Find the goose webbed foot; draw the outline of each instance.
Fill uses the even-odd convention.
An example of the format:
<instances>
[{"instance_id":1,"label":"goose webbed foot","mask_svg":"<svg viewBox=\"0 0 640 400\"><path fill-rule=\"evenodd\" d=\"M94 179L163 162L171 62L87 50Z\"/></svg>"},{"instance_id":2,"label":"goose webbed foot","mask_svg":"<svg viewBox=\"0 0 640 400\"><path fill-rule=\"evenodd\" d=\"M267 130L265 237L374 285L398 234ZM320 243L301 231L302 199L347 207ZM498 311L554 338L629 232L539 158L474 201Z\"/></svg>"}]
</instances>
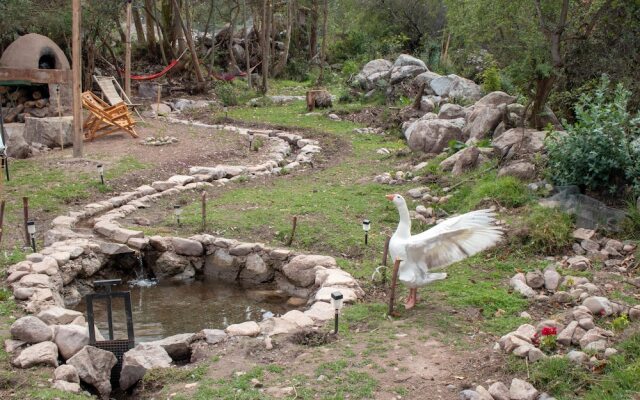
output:
<instances>
[{"instance_id":1,"label":"goose webbed foot","mask_svg":"<svg viewBox=\"0 0 640 400\"><path fill-rule=\"evenodd\" d=\"M409 310L415 307L416 303L418 299L417 296L417 288L410 288L409 290L409 294L406 300L405 305L405 309Z\"/></svg>"}]
</instances>

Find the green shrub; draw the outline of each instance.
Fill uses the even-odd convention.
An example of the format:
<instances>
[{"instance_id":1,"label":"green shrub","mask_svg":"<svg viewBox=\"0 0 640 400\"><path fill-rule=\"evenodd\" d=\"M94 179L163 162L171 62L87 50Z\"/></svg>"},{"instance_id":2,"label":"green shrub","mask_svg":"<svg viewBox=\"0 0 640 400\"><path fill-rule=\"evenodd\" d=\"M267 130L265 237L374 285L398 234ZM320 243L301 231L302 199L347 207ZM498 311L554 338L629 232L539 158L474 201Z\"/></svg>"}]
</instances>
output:
<instances>
[{"instance_id":1,"label":"green shrub","mask_svg":"<svg viewBox=\"0 0 640 400\"><path fill-rule=\"evenodd\" d=\"M529 249L535 252L546 253L550 253L555 252L569 246L572 240L571 236L573 229L573 222L571 216L558 209L552 208L546 208L535 204L525 215L523 223L528 235L526 245Z\"/></svg>"},{"instance_id":2,"label":"green shrub","mask_svg":"<svg viewBox=\"0 0 640 400\"><path fill-rule=\"evenodd\" d=\"M531 200L531 196L525 184L515 177L508 176L498 177L494 174L488 174L477 182L468 184L458 190L447 204L445 208L453 210L466 211L475 209L481 205L488 206L492 204L496 204L507 207L519 207L524 205Z\"/></svg>"},{"instance_id":3,"label":"green shrub","mask_svg":"<svg viewBox=\"0 0 640 400\"><path fill-rule=\"evenodd\" d=\"M502 86L500 74L499 70L495 66L491 66L484 71L482 75L482 87L485 93L488 93L502 90Z\"/></svg>"},{"instance_id":4,"label":"green shrub","mask_svg":"<svg viewBox=\"0 0 640 400\"><path fill-rule=\"evenodd\" d=\"M226 83L222 83L217 85L214 89L215 94L224 106L234 106L239 105L238 96L235 89L232 84Z\"/></svg>"},{"instance_id":5,"label":"green shrub","mask_svg":"<svg viewBox=\"0 0 640 400\"><path fill-rule=\"evenodd\" d=\"M617 193L629 185L636 194L640 194L640 144L640 117L631 115L626 108L631 94L619 83L612 94L609 89L609 78L603 75L598 87L591 96L582 95L575 109L577 121L573 124L567 124L567 132L555 132L550 135L547 141L549 157L549 172L555 183L562 185L574 184L590 190Z\"/></svg>"}]
</instances>

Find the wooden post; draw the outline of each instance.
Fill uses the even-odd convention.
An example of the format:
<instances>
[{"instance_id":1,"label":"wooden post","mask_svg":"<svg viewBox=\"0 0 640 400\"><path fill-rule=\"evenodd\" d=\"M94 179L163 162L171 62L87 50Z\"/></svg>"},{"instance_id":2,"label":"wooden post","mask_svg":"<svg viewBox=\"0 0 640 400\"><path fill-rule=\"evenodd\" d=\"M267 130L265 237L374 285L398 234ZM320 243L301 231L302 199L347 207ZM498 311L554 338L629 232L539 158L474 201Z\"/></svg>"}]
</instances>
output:
<instances>
[{"instance_id":1,"label":"wooden post","mask_svg":"<svg viewBox=\"0 0 640 400\"><path fill-rule=\"evenodd\" d=\"M297 225L297 216L294 216L292 219L292 229L291 234L286 244L286 246L291 246L291 245L293 241Z\"/></svg>"},{"instance_id":2,"label":"wooden post","mask_svg":"<svg viewBox=\"0 0 640 400\"><path fill-rule=\"evenodd\" d=\"M387 266L388 253L390 240L391 238L388 234L386 237L383 253L382 265L386 267ZM386 283L387 274L386 272L386 268L382 269L384 271L382 275L382 284L385 285Z\"/></svg>"},{"instance_id":3,"label":"wooden post","mask_svg":"<svg viewBox=\"0 0 640 400\"><path fill-rule=\"evenodd\" d=\"M77 158L83 157L83 148L82 115L81 92L82 72L80 27L81 29L81 0L72 0L72 81L73 103L73 128L74 132L73 149L73 156Z\"/></svg>"},{"instance_id":4,"label":"wooden post","mask_svg":"<svg viewBox=\"0 0 640 400\"><path fill-rule=\"evenodd\" d=\"M392 279L389 296L389 302L388 315L392 317L394 313L395 291L399 267L401 260L396 258L394 265Z\"/></svg>"},{"instance_id":5,"label":"wooden post","mask_svg":"<svg viewBox=\"0 0 640 400\"><path fill-rule=\"evenodd\" d=\"M125 94L129 97L131 97L131 35L132 6L132 0L127 0L126 17L126 31L125 54L125 61L124 86Z\"/></svg>"},{"instance_id":6,"label":"wooden post","mask_svg":"<svg viewBox=\"0 0 640 400\"><path fill-rule=\"evenodd\" d=\"M31 244L30 235L28 231L27 223L29 220L29 203L28 205L29 200L28 197L23 197L23 209L24 223L25 243L26 247L31 247Z\"/></svg>"},{"instance_id":7,"label":"wooden post","mask_svg":"<svg viewBox=\"0 0 640 400\"><path fill-rule=\"evenodd\" d=\"M1 200L3 201L0 201L0 243L1 243L3 231L3 224L5 205L5 200ZM2 178L0 175L0 180L1 182Z\"/></svg>"},{"instance_id":8,"label":"wooden post","mask_svg":"<svg viewBox=\"0 0 640 400\"><path fill-rule=\"evenodd\" d=\"M203 232L206 231L206 206L207 198L206 191L203 191L201 196L202 198L202 230Z\"/></svg>"}]
</instances>

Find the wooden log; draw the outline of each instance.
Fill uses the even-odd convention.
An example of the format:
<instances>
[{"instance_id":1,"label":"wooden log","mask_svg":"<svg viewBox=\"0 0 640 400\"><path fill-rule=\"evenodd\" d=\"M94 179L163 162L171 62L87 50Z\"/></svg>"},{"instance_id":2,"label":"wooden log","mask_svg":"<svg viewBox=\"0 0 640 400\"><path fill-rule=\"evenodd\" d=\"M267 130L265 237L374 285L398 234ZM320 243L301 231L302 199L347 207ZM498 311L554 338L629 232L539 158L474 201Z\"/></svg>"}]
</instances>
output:
<instances>
[{"instance_id":1,"label":"wooden log","mask_svg":"<svg viewBox=\"0 0 640 400\"><path fill-rule=\"evenodd\" d=\"M38 108L44 108L48 106L49 104L49 99L39 99L35 101L35 107Z\"/></svg>"},{"instance_id":2,"label":"wooden log","mask_svg":"<svg viewBox=\"0 0 640 400\"><path fill-rule=\"evenodd\" d=\"M23 104L25 108L31 108L35 107L36 103L36 102L32 100L33 101L25 101L25 102L21 104Z\"/></svg>"},{"instance_id":3,"label":"wooden log","mask_svg":"<svg viewBox=\"0 0 640 400\"><path fill-rule=\"evenodd\" d=\"M42 92L38 91L33 91L32 94L31 93L33 99L37 100L42 99Z\"/></svg>"},{"instance_id":4,"label":"wooden log","mask_svg":"<svg viewBox=\"0 0 640 400\"><path fill-rule=\"evenodd\" d=\"M26 98L27 94L25 90L21 88L19 88L13 92L9 93L8 96L11 101L17 101L21 98Z\"/></svg>"},{"instance_id":5,"label":"wooden log","mask_svg":"<svg viewBox=\"0 0 640 400\"><path fill-rule=\"evenodd\" d=\"M6 123L11 123L15 121L18 115L19 114L24 111L24 107L23 105L19 105L17 106L12 108L8 110L8 111L5 115L3 121Z\"/></svg>"}]
</instances>

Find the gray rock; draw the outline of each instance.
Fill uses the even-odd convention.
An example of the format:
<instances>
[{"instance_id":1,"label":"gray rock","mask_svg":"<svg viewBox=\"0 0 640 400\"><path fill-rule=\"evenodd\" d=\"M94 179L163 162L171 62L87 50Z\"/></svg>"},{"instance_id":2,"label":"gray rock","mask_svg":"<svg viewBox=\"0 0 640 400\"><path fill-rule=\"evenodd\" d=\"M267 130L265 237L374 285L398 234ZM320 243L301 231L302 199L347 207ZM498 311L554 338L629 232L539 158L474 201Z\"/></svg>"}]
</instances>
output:
<instances>
[{"instance_id":1,"label":"gray rock","mask_svg":"<svg viewBox=\"0 0 640 400\"><path fill-rule=\"evenodd\" d=\"M611 302L607 298L598 296L592 296L585 299L582 303L582 305L589 309L590 312L594 315L599 315L608 316L614 314L614 308Z\"/></svg>"},{"instance_id":2,"label":"gray rock","mask_svg":"<svg viewBox=\"0 0 640 400\"><path fill-rule=\"evenodd\" d=\"M482 97L482 91L480 87L474 82L468 79L455 75L449 75L452 79L452 84L448 89L448 94L449 98L456 99L456 98L463 99L467 101L476 101Z\"/></svg>"},{"instance_id":3,"label":"gray rock","mask_svg":"<svg viewBox=\"0 0 640 400\"><path fill-rule=\"evenodd\" d=\"M558 291L551 296L551 300L557 303L562 304L567 304L572 302L573 298L568 292L564 291Z\"/></svg>"},{"instance_id":4,"label":"gray rock","mask_svg":"<svg viewBox=\"0 0 640 400\"><path fill-rule=\"evenodd\" d=\"M25 124L21 123L10 123L8 124L4 124L5 131L7 135L6 140L6 149L8 157L19 159L24 159L30 157L33 151L25 139L24 134L24 128Z\"/></svg>"},{"instance_id":5,"label":"gray rock","mask_svg":"<svg viewBox=\"0 0 640 400\"><path fill-rule=\"evenodd\" d=\"M539 393L531 384L523 380L517 378L513 378L509 391L510 396L511 400L536 400Z\"/></svg>"},{"instance_id":6,"label":"gray rock","mask_svg":"<svg viewBox=\"0 0 640 400\"><path fill-rule=\"evenodd\" d=\"M53 382L52 388L63 391L73 393L80 393L81 389L79 383L72 382L68 382L63 380L57 380Z\"/></svg>"},{"instance_id":7,"label":"gray rock","mask_svg":"<svg viewBox=\"0 0 640 400\"><path fill-rule=\"evenodd\" d=\"M589 361L589 356L585 353L581 351L573 350L567 354L567 357L572 363L580 365L585 363Z\"/></svg>"},{"instance_id":8,"label":"gray rock","mask_svg":"<svg viewBox=\"0 0 640 400\"><path fill-rule=\"evenodd\" d=\"M81 350L85 346L89 344L89 338L88 327L70 324L68 325L57 325L54 329L54 342L58 347L60 354L64 359L68 359Z\"/></svg>"},{"instance_id":9,"label":"gray rock","mask_svg":"<svg viewBox=\"0 0 640 400\"><path fill-rule=\"evenodd\" d=\"M502 119L502 111L498 108L491 106L478 106L477 103L473 110L467 119L467 123L463 129L463 133L470 142L474 142L488 137L491 138L495 129Z\"/></svg>"},{"instance_id":10,"label":"gray rock","mask_svg":"<svg viewBox=\"0 0 640 400\"><path fill-rule=\"evenodd\" d=\"M514 103L516 99L516 97L508 95L509 94L499 91L495 91L486 95L476 102L474 106L488 106L497 108L499 106L504 104L507 105Z\"/></svg>"},{"instance_id":11,"label":"gray rock","mask_svg":"<svg viewBox=\"0 0 640 400\"><path fill-rule=\"evenodd\" d=\"M425 94L434 94L430 84L432 80L441 77L439 74L429 71L420 74L413 79L413 87L419 88L424 82L425 86L425 91L424 89Z\"/></svg>"},{"instance_id":12,"label":"gray rock","mask_svg":"<svg viewBox=\"0 0 640 400\"><path fill-rule=\"evenodd\" d=\"M285 264L282 269L283 274L292 282L301 287L310 287L315 281L315 273L316 267L335 268L337 267L334 257L314 255L298 255L292 259L289 263Z\"/></svg>"},{"instance_id":13,"label":"gray rock","mask_svg":"<svg viewBox=\"0 0 640 400\"><path fill-rule=\"evenodd\" d=\"M587 239L583 239L580 244L583 249L587 251L597 251L600 249L600 245L596 242L592 240Z\"/></svg>"},{"instance_id":14,"label":"gray rock","mask_svg":"<svg viewBox=\"0 0 640 400\"><path fill-rule=\"evenodd\" d=\"M151 111L151 112L157 115L167 116L172 110L170 106L166 104L162 103L153 103L149 106Z\"/></svg>"},{"instance_id":15,"label":"gray rock","mask_svg":"<svg viewBox=\"0 0 640 400\"><path fill-rule=\"evenodd\" d=\"M84 382L93 386L99 392L101 399L108 399L111 392L110 375L111 370L117 362L115 355L108 351L102 350L92 346L86 346L68 360L67 364L74 366L78 372L80 379Z\"/></svg>"},{"instance_id":16,"label":"gray rock","mask_svg":"<svg viewBox=\"0 0 640 400\"><path fill-rule=\"evenodd\" d=\"M528 298L532 298L536 296L536 294L534 290L526 284L526 279L524 274L519 273L512 277L510 281L510 285L515 291Z\"/></svg>"},{"instance_id":17,"label":"gray rock","mask_svg":"<svg viewBox=\"0 0 640 400\"><path fill-rule=\"evenodd\" d=\"M481 400L480 396L476 391L467 389L460 392L460 399L463 400Z\"/></svg>"},{"instance_id":18,"label":"gray rock","mask_svg":"<svg viewBox=\"0 0 640 400\"><path fill-rule=\"evenodd\" d=\"M52 331L45 323L36 317L32 316L26 316L17 320L11 325L10 330L11 335L14 339L23 341L27 343L38 343L52 340ZM57 348L56 353L57 355Z\"/></svg>"},{"instance_id":19,"label":"gray rock","mask_svg":"<svg viewBox=\"0 0 640 400\"><path fill-rule=\"evenodd\" d=\"M75 367L71 365L66 364L60 366L55 369L54 374L54 380L58 380L75 383L79 383L80 381L77 371Z\"/></svg>"},{"instance_id":20,"label":"gray rock","mask_svg":"<svg viewBox=\"0 0 640 400\"><path fill-rule=\"evenodd\" d=\"M527 272L526 277L526 281L527 285L535 289L541 288L544 284L545 283L543 273L538 270L534 271Z\"/></svg>"},{"instance_id":21,"label":"gray rock","mask_svg":"<svg viewBox=\"0 0 640 400\"><path fill-rule=\"evenodd\" d=\"M488 390L495 400L510 400L510 397L509 390L504 383L500 382L495 382L490 386Z\"/></svg>"},{"instance_id":22,"label":"gray rock","mask_svg":"<svg viewBox=\"0 0 640 400\"><path fill-rule=\"evenodd\" d=\"M630 321L636 321L640 320L640 305L633 306L635 307L630 308L628 313Z\"/></svg>"},{"instance_id":23,"label":"gray rock","mask_svg":"<svg viewBox=\"0 0 640 400\"><path fill-rule=\"evenodd\" d=\"M400 54L394 63L393 67L416 66L420 67L426 71L428 70L426 64L421 60L412 56L405 54Z\"/></svg>"},{"instance_id":24,"label":"gray rock","mask_svg":"<svg viewBox=\"0 0 640 400\"><path fill-rule=\"evenodd\" d=\"M536 169L534 164L527 161L520 160L518 161L512 162L500 168L498 172L498 176L512 176L518 178L522 180L529 180L534 178L536 174Z\"/></svg>"},{"instance_id":25,"label":"gray rock","mask_svg":"<svg viewBox=\"0 0 640 400\"><path fill-rule=\"evenodd\" d=\"M224 331L230 336L257 336L261 330L259 325L254 321L249 321L242 323L229 325Z\"/></svg>"},{"instance_id":26,"label":"gray rock","mask_svg":"<svg viewBox=\"0 0 640 400\"><path fill-rule=\"evenodd\" d=\"M578 321L571 321L562 331L558 333L556 340L557 343L564 346L568 346L571 344L573 336L578 325Z\"/></svg>"},{"instance_id":27,"label":"gray rock","mask_svg":"<svg viewBox=\"0 0 640 400\"><path fill-rule=\"evenodd\" d=\"M549 268L545 268L543 276L544 276L544 286L547 290L551 291L555 291L558 287L561 279L561 275L552 267L547 267Z\"/></svg>"},{"instance_id":28,"label":"gray rock","mask_svg":"<svg viewBox=\"0 0 640 400\"><path fill-rule=\"evenodd\" d=\"M459 152L460 154L453 166L452 171L452 175L459 176L466 172L471 170L477 167L479 163L480 157L480 152L478 148L474 146L471 146L464 149Z\"/></svg>"},{"instance_id":29,"label":"gray rock","mask_svg":"<svg viewBox=\"0 0 640 400\"><path fill-rule=\"evenodd\" d=\"M20 368L29 368L38 365L45 365L54 367L58 367L58 348L53 342L45 341L33 345L21 351L19 355L12 361L12 364Z\"/></svg>"},{"instance_id":30,"label":"gray rock","mask_svg":"<svg viewBox=\"0 0 640 400\"><path fill-rule=\"evenodd\" d=\"M606 348L604 352L604 357L607 359L617 354L618 352L619 351L614 348Z\"/></svg>"},{"instance_id":31,"label":"gray rock","mask_svg":"<svg viewBox=\"0 0 640 400\"><path fill-rule=\"evenodd\" d=\"M541 152L544 148L544 141L547 133L543 131L538 131L531 129L525 129L523 133L523 128L514 128L506 131L501 135L494 138L491 145L498 151L499 155L508 159L514 159Z\"/></svg>"},{"instance_id":32,"label":"gray rock","mask_svg":"<svg viewBox=\"0 0 640 400\"><path fill-rule=\"evenodd\" d=\"M572 235L573 237L574 238L581 241L584 240L591 240L595 237L596 233L595 230L583 228L579 228L575 230L574 231Z\"/></svg>"},{"instance_id":33,"label":"gray rock","mask_svg":"<svg viewBox=\"0 0 640 400\"><path fill-rule=\"evenodd\" d=\"M84 315L80 312L76 311L57 306L53 306L46 309L38 313L37 317L44 322L49 325L64 325L70 323L78 317Z\"/></svg>"},{"instance_id":34,"label":"gray rock","mask_svg":"<svg viewBox=\"0 0 640 400\"><path fill-rule=\"evenodd\" d=\"M480 400L494 400L492 395L489 393L487 389L486 389L482 386L478 385L475 390L478 394L480 396Z\"/></svg>"},{"instance_id":35,"label":"gray rock","mask_svg":"<svg viewBox=\"0 0 640 400\"><path fill-rule=\"evenodd\" d=\"M67 147L73 144L73 128L72 130L73 117L68 116L62 117L34 118L25 118L24 137L25 141L29 143L37 142L51 148L60 147L62 139L62 144Z\"/></svg>"},{"instance_id":36,"label":"gray rock","mask_svg":"<svg viewBox=\"0 0 640 400\"><path fill-rule=\"evenodd\" d=\"M236 280L240 271L240 266L236 257L229 254L229 249L217 249L215 253L206 257L205 261L204 272L205 276L228 282L232 282Z\"/></svg>"},{"instance_id":37,"label":"gray rock","mask_svg":"<svg viewBox=\"0 0 640 400\"><path fill-rule=\"evenodd\" d=\"M409 146L413 150L418 150L427 153L433 153L437 154L441 152L448 146L450 141L455 140L461 141L464 137L462 131L463 120L449 120L433 119L431 120L419 120L411 124L404 133Z\"/></svg>"},{"instance_id":38,"label":"gray rock","mask_svg":"<svg viewBox=\"0 0 640 400\"><path fill-rule=\"evenodd\" d=\"M393 85L397 84L403 81L417 76L426 71L426 69L422 67L414 65L406 65L408 66L395 67L395 66L391 69L390 82Z\"/></svg>"},{"instance_id":39,"label":"gray rock","mask_svg":"<svg viewBox=\"0 0 640 400\"><path fill-rule=\"evenodd\" d=\"M184 256L181 256L171 252L166 252L161 254L161 255L151 267L156 277L160 279L173 276L181 273L191 266L189 259Z\"/></svg>"},{"instance_id":40,"label":"gray rock","mask_svg":"<svg viewBox=\"0 0 640 400\"><path fill-rule=\"evenodd\" d=\"M119 382L121 390L126 390L143 378L147 370L157 368L169 368L172 360L163 347L155 345L147 345L143 346L139 345L135 348L126 352L123 357L123 364Z\"/></svg>"},{"instance_id":41,"label":"gray rock","mask_svg":"<svg viewBox=\"0 0 640 400\"><path fill-rule=\"evenodd\" d=\"M179 255L190 256L199 256L203 255L203 247L201 243L195 240L187 239L176 237L171 237L171 243L174 249L175 253Z\"/></svg>"},{"instance_id":42,"label":"gray rock","mask_svg":"<svg viewBox=\"0 0 640 400\"><path fill-rule=\"evenodd\" d=\"M254 253L247 256L245 264L245 268L241 271L240 278L243 281L256 283L260 283L268 281L272 279L274 275L274 270L268 267L262 257L258 254Z\"/></svg>"},{"instance_id":43,"label":"gray rock","mask_svg":"<svg viewBox=\"0 0 640 400\"><path fill-rule=\"evenodd\" d=\"M366 90L370 90L375 88L376 84L379 80L388 78L392 67L392 63L383 59L377 59L369 62L364 66L360 73L355 76L353 82L356 85Z\"/></svg>"},{"instance_id":44,"label":"gray rock","mask_svg":"<svg viewBox=\"0 0 640 400\"><path fill-rule=\"evenodd\" d=\"M172 360L177 361L188 359L191 353L190 346L196 337L192 332L170 336L160 340L143 343L138 346L140 348L148 346L161 346L171 358Z\"/></svg>"},{"instance_id":45,"label":"gray rock","mask_svg":"<svg viewBox=\"0 0 640 400\"><path fill-rule=\"evenodd\" d=\"M528 351L527 356L529 362L534 363L540 360L547 358L546 354L539 349L535 347L533 347Z\"/></svg>"},{"instance_id":46,"label":"gray rock","mask_svg":"<svg viewBox=\"0 0 640 400\"><path fill-rule=\"evenodd\" d=\"M567 260L567 264L568 262L570 268L580 271L583 271L589 268L591 264L590 260L586 257L578 255L578 256L571 257ZM579 284L581 283L577 283L575 284Z\"/></svg>"},{"instance_id":47,"label":"gray rock","mask_svg":"<svg viewBox=\"0 0 640 400\"><path fill-rule=\"evenodd\" d=\"M456 104L450 103L446 103L441 107L439 112L437 118L442 119L451 119L466 118L466 113L465 109L461 106Z\"/></svg>"},{"instance_id":48,"label":"gray rock","mask_svg":"<svg viewBox=\"0 0 640 400\"><path fill-rule=\"evenodd\" d=\"M436 78L431 79L429 83L431 90L433 93L439 96L448 96L450 90L453 83L453 79L449 76L441 76Z\"/></svg>"},{"instance_id":49,"label":"gray rock","mask_svg":"<svg viewBox=\"0 0 640 400\"><path fill-rule=\"evenodd\" d=\"M217 329L203 329L202 332L205 338L205 341L209 344L216 344L224 341L227 339L227 335L223 330Z\"/></svg>"}]
</instances>

